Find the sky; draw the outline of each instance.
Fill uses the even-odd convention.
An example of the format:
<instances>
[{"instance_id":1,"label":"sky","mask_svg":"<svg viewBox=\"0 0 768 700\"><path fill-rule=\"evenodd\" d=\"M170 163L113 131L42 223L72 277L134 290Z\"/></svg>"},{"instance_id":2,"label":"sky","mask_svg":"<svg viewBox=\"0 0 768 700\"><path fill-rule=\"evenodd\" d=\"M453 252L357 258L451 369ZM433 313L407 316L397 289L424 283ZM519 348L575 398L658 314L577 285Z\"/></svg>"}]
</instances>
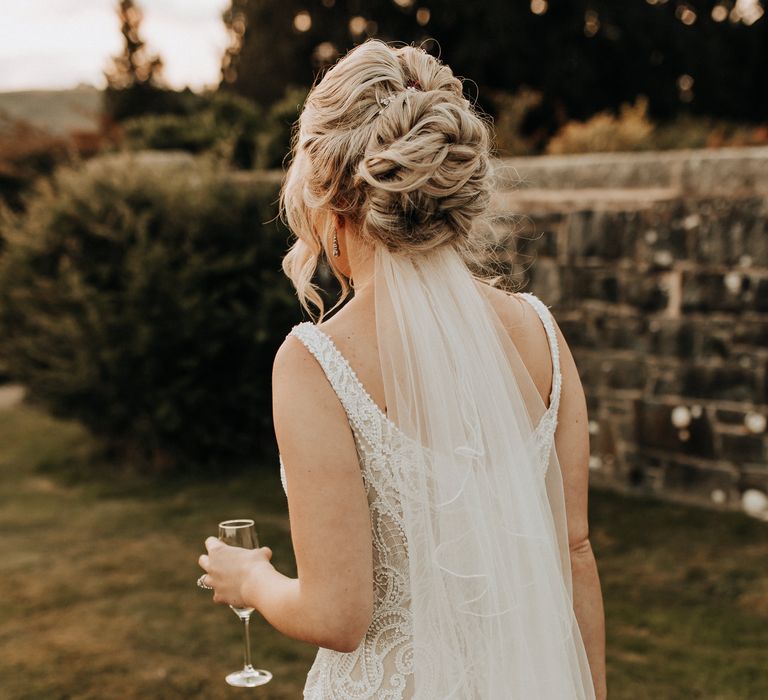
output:
<instances>
[{"instance_id":1,"label":"sky","mask_svg":"<svg viewBox=\"0 0 768 700\"><path fill-rule=\"evenodd\" d=\"M103 69L109 64L110 57L121 52L122 40L115 10L116 0L0 0L0 91L63 88L74 87L81 83L104 87ZM218 83L220 62L228 41L220 15L229 4L229 0L140 0L144 15L141 31L150 51L160 53L165 63L164 76L173 87L180 88L188 85L195 89Z\"/></svg>"}]
</instances>

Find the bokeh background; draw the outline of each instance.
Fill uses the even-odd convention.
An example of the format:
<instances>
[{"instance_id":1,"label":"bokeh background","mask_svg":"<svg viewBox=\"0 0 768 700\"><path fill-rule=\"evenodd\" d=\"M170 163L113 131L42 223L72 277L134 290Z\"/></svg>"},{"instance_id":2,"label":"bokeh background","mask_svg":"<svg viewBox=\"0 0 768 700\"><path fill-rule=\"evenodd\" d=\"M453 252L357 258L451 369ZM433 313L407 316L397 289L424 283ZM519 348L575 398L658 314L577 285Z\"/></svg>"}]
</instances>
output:
<instances>
[{"instance_id":1,"label":"bokeh background","mask_svg":"<svg viewBox=\"0 0 768 700\"><path fill-rule=\"evenodd\" d=\"M768 697L768 20L764 0L472 0L33 0L0 8L0 529L4 544L0 567L0 695L4 698L231 698L237 694L222 678L241 663L240 622L194 585L204 541L226 517L253 517L279 571L295 576L285 498L280 483L270 412L270 368L277 345L303 314L279 266L290 236L277 217L277 196L293 126L309 87L339 56L368 37L421 45L464 77L466 95L494 120L502 186L492 206L503 215L495 248L512 287L532 290L551 306L576 357L589 402L591 445L590 521L606 604L609 698L628 700L690 698L729 700ZM281 636L256 614L252 634L255 663L274 672L273 682L252 692L266 698L298 698L316 648ZM318 282L332 299L333 279L321 268Z\"/></svg>"}]
</instances>

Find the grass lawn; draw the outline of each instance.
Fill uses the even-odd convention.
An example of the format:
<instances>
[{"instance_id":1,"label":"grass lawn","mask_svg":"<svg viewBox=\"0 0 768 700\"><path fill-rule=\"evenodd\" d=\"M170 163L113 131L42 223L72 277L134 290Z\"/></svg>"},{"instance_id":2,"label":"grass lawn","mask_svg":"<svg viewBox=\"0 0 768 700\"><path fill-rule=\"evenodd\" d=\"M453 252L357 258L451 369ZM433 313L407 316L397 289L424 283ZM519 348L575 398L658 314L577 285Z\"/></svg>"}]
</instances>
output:
<instances>
[{"instance_id":1,"label":"grass lawn","mask_svg":"<svg viewBox=\"0 0 768 700\"><path fill-rule=\"evenodd\" d=\"M250 696L274 699L298 699L316 648L281 636L255 614L252 631L255 664L273 671L272 683L249 692L227 687L222 678L241 664L241 625L229 608L211 603L209 594L194 586L205 536L216 533L216 522L229 517L255 517L262 543L272 547L275 567L294 576L286 506L276 466L226 480L152 483L103 477L79 484L54 476L50 468L65 459L73 463L88 448L88 438L78 426L52 419L28 406L0 410L0 530L2 537L0 616L0 697L10 699L93 699L232 698ZM592 535L606 598L610 699L615 700L694 698L718 700L768 697L768 525L742 516L597 492L591 494Z\"/></svg>"}]
</instances>

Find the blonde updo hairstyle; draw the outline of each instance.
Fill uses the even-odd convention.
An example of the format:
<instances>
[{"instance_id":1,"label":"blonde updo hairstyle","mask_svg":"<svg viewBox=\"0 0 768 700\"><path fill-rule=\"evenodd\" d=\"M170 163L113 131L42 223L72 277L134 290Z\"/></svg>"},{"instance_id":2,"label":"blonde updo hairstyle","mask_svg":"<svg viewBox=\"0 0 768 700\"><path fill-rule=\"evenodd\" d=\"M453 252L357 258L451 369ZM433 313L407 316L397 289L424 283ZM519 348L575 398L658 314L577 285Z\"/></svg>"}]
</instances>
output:
<instances>
[{"instance_id":1,"label":"blonde updo hairstyle","mask_svg":"<svg viewBox=\"0 0 768 700\"><path fill-rule=\"evenodd\" d=\"M294 132L291 160L280 195L281 216L297 238L283 260L283 269L295 286L301 304L312 316L311 304L324 313L322 298L312 281L322 252L342 288L337 307L349 293L349 282L334 264L331 253L335 214L342 215L366 244L385 245L392 253L419 254L449 243L472 256L476 225L488 208L492 190L491 161L492 131L489 118L475 110L463 94L463 84L447 66L421 48L412 46L393 47L380 40L369 39L344 55L309 92Z\"/></svg>"}]
</instances>

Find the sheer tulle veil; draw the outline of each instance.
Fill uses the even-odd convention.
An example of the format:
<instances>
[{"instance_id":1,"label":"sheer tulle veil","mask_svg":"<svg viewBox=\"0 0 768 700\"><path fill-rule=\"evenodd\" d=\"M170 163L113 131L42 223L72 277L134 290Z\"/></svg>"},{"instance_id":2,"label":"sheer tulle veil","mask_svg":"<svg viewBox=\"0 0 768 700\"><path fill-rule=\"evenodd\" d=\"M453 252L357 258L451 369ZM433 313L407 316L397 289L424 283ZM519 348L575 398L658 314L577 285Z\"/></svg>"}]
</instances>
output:
<instances>
[{"instance_id":1,"label":"sheer tulle veil","mask_svg":"<svg viewBox=\"0 0 768 700\"><path fill-rule=\"evenodd\" d=\"M401 494L404 526L409 548L415 699L500 700L504 698L589 700L595 697L586 655L573 610L570 563L561 471L554 448L540 457L534 429L546 408L510 336L477 280L453 245L442 245L430 251L406 255L375 247L374 290L377 334L388 416L407 445L409 460L392 472L393 488Z\"/></svg>"}]
</instances>

